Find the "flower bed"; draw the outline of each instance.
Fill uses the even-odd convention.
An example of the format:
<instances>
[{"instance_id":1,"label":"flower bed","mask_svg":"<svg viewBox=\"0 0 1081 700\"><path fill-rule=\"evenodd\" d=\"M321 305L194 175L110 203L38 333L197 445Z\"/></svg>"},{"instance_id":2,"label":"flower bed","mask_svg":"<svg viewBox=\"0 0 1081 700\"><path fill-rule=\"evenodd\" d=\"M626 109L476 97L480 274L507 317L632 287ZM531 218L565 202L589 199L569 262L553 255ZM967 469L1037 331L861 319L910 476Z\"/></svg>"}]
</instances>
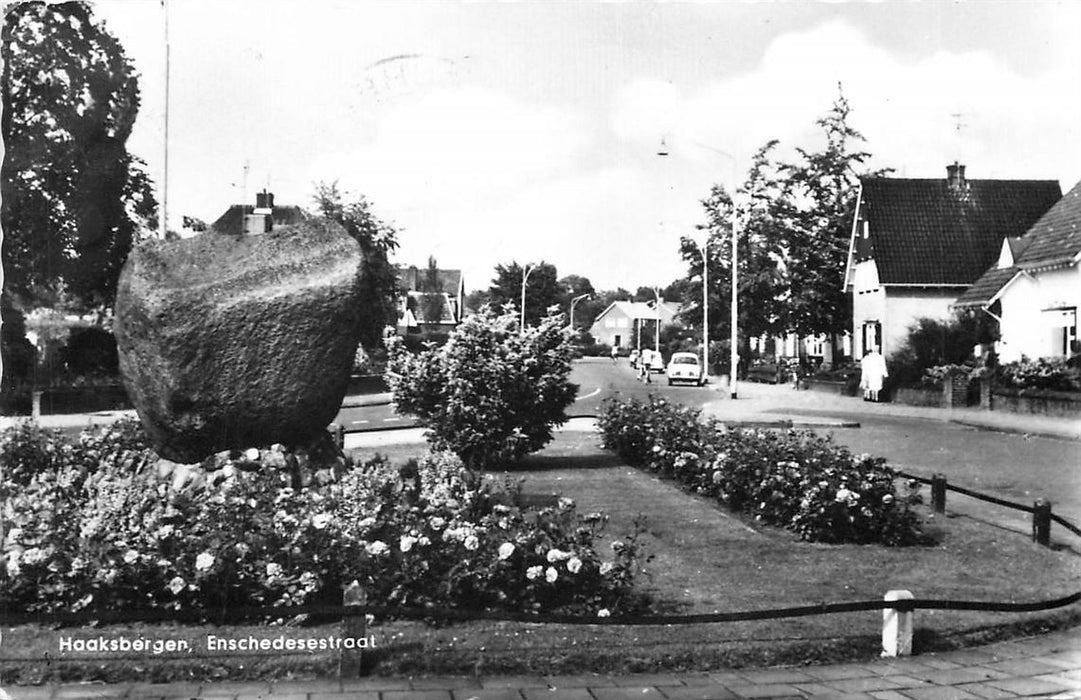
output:
<instances>
[{"instance_id":1,"label":"flower bed","mask_svg":"<svg viewBox=\"0 0 1081 700\"><path fill-rule=\"evenodd\" d=\"M25 424L0 435L0 457L5 467L0 489L6 533L0 563L0 606L10 610L114 610L122 607L214 611L240 605L280 605L341 602L341 586L357 578L372 598L386 604L601 614L627 610L639 599L631 594L638 550L636 533L618 543L607 559L595 547L607 519L601 514L578 515L572 501L533 511L516 506L515 493L478 485L454 455L437 452L398 468L379 456L338 473L314 470L322 441L307 448L270 447L220 455L206 465L185 466L161 461L142 442L137 422L85 433L76 443ZM298 482L298 469L312 468Z\"/></svg>"},{"instance_id":2,"label":"flower bed","mask_svg":"<svg viewBox=\"0 0 1081 700\"><path fill-rule=\"evenodd\" d=\"M853 456L847 449L809 431L773 431L723 428L715 419L702 419L700 412L651 396L648 402L607 400L598 423L605 447L616 452L631 465L641 467L677 481L689 491L712 497L733 510L747 513L765 523L793 530L805 540L832 543L846 542L909 545L925 542L918 518L910 507L919 500L915 483L901 496L895 489L896 474L881 459L865 455Z\"/></svg>"}]
</instances>

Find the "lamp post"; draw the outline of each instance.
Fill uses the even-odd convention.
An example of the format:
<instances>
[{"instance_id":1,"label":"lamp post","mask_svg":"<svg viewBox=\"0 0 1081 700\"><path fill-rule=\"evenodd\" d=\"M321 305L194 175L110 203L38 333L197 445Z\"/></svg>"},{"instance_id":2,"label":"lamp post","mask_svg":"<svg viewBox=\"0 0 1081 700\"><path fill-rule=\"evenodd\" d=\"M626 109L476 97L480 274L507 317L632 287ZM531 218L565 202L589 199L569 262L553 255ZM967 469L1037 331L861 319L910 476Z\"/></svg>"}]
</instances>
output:
<instances>
[{"instance_id":1,"label":"lamp post","mask_svg":"<svg viewBox=\"0 0 1081 700\"><path fill-rule=\"evenodd\" d=\"M654 286L653 290L655 294L655 312L657 317L655 320L655 344L654 349L659 352L659 331L661 319L660 314L660 303L659 288Z\"/></svg>"},{"instance_id":2,"label":"lamp post","mask_svg":"<svg viewBox=\"0 0 1081 700\"><path fill-rule=\"evenodd\" d=\"M525 303L526 287L529 276L536 268L536 266L527 265L524 272L523 277L521 291L521 307L520 311L521 315L521 325L520 330L523 335L525 331Z\"/></svg>"},{"instance_id":3,"label":"lamp post","mask_svg":"<svg viewBox=\"0 0 1081 700\"><path fill-rule=\"evenodd\" d=\"M729 160L731 165L732 183L732 209L731 232L732 264L731 263L730 373L729 385L731 398L736 399L738 395L737 388L738 352L738 238L739 232L735 192L737 187L736 172L736 158L728 152L694 141L695 145L720 155ZM704 310L707 320L704 324L704 341L705 345L704 360L708 374L708 300L704 300ZM706 247L708 240L707 234L707 243L701 246L703 253L703 278L704 298L708 287L706 280ZM663 138L661 148L656 155L667 156L669 152Z\"/></svg>"},{"instance_id":4,"label":"lamp post","mask_svg":"<svg viewBox=\"0 0 1081 700\"><path fill-rule=\"evenodd\" d=\"M592 295L588 293L583 294L573 298L570 303L568 330L573 330L573 316L575 304L579 301Z\"/></svg>"}]
</instances>

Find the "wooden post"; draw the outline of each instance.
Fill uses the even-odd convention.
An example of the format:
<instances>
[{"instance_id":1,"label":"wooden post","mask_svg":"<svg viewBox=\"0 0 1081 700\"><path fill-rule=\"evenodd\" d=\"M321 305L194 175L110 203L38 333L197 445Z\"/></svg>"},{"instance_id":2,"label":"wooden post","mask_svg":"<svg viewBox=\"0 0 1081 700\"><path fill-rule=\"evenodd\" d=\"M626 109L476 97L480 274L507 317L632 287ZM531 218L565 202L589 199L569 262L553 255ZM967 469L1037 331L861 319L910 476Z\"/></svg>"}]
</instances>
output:
<instances>
[{"instance_id":1,"label":"wooden post","mask_svg":"<svg viewBox=\"0 0 1081 700\"><path fill-rule=\"evenodd\" d=\"M910 656L912 652L912 643L914 624L914 611L891 608L884 608L883 614L882 651L881 656L886 657ZM911 600L915 597L908 590L891 590L885 594L884 600L888 602L903 600Z\"/></svg>"},{"instance_id":2,"label":"wooden post","mask_svg":"<svg viewBox=\"0 0 1081 700\"><path fill-rule=\"evenodd\" d=\"M932 512L941 514L945 513L946 493L947 480L943 474L934 474L932 477L931 489L932 495Z\"/></svg>"},{"instance_id":3,"label":"wooden post","mask_svg":"<svg viewBox=\"0 0 1081 700\"><path fill-rule=\"evenodd\" d=\"M1032 536L1034 541L1043 546L1050 546L1051 512L1051 504L1047 499L1040 498L1034 503Z\"/></svg>"},{"instance_id":4,"label":"wooden post","mask_svg":"<svg viewBox=\"0 0 1081 700\"><path fill-rule=\"evenodd\" d=\"M32 391L32 408L31 417L34 423L38 423L41 416L41 400L43 392L38 390Z\"/></svg>"},{"instance_id":5,"label":"wooden post","mask_svg":"<svg viewBox=\"0 0 1081 700\"><path fill-rule=\"evenodd\" d=\"M366 639L366 619L364 615L353 615L343 616L340 627L340 640L343 644L339 650L339 678L357 678L361 676L362 666L362 648L360 642ZM366 603L366 593L358 581L354 580L343 592L343 607L363 607ZM349 645L346 640L354 640Z\"/></svg>"}]
</instances>

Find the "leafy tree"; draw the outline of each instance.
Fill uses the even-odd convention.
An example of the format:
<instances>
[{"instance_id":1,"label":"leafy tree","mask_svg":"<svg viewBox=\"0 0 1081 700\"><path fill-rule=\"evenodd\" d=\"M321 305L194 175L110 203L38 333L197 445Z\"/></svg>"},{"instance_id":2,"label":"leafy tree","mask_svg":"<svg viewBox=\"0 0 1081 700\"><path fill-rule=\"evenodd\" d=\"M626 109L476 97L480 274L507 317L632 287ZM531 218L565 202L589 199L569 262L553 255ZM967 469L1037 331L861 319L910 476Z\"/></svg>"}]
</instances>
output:
<instances>
[{"instance_id":1,"label":"leafy tree","mask_svg":"<svg viewBox=\"0 0 1081 700\"><path fill-rule=\"evenodd\" d=\"M467 310L473 313L477 312L486 304L490 303L490 293L486 290L473 290L466 295L464 301L464 305Z\"/></svg>"},{"instance_id":2,"label":"leafy tree","mask_svg":"<svg viewBox=\"0 0 1081 700\"><path fill-rule=\"evenodd\" d=\"M596 316L602 309L594 309L596 292L590 280L582 276L572 274L559 279L557 284L563 291L559 303L561 308L566 310L568 317L568 326L572 323L577 328L589 328ZM573 299L587 293L590 296L580 299L574 306L574 319L569 318L571 303Z\"/></svg>"},{"instance_id":3,"label":"leafy tree","mask_svg":"<svg viewBox=\"0 0 1081 700\"><path fill-rule=\"evenodd\" d=\"M926 317L919 318L909 327L908 334L902 346L888 358L891 385L900 386L919 385L925 370L935 366L963 364L973 360L973 348L978 344L989 344L999 338L997 323L984 313L968 310L958 310L951 319L944 320Z\"/></svg>"},{"instance_id":4,"label":"leafy tree","mask_svg":"<svg viewBox=\"0 0 1081 700\"><path fill-rule=\"evenodd\" d=\"M440 280L438 264L434 256L429 256L427 267L421 290L424 294L422 305L422 313L425 323L439 323L442 319L445 306L444 290Z\"/></svg>"},{"instance_id":5,"label":"leafy tree","mask_svg":"<svg viewBox=\"0 0 1081 700\"><path fill-rule=\"evenodd\" d=\"M361 195L351 201L346 201L346 193L341 192L336 181L329 183L321 182L316 184L315 202L318 210L322 215L339 223L360 245L363 254L360 309L361 344L368 349L381 347L384 329L395 324L397 314L396 303L397 274L389 259L390 254L398 247L396 228L375 216L367 199Z\"/></svg>"},{"instance_id":6,"label":"leafy tree","mask_svg":"<svg viewBox=\"0 0 1081 700\"><path fill-rule=\"evenodd\" d=\"M537 324L546 314L549 307L558 305L565 294L558 282L557 267L543 261L533 265L520 266L515 260L507 265L499 264L495 269L496 275L489 290L489 302L497 308L509 305L520 311L523 273L529 269L525 298L525 316L527 324Z\"/></svg>"},{"instance_id":7,"label":"leafy tree","mask_svg":"<svg viewBox=\"0 0 1081 700\"><path fill-rule=\"evenodd\" d=\"M787 325L789 330L804 335L823 333L831 335L836 350L836 337L851 328L851 304L844 290L843 281L859 177L869 174L864 164L872 155L859 149L865 138L849 124L850 106L839 85L838 95L828 113L816 121L826 139L825 147L816 151L798 149L799 161L786 167L791 184L791 217L787 224L787 267L791 292L788 302Z\"/></svg>"},{"instance_id":8,"label":"leafy tree","mask_svg":"<svg viewBox=\"0 0 1081 700\"><path fill-rule=\"evenodd\" d=\"M578 390L568 379L571 367L571 348L561 315L547 315L536 325L519 332L519 315L487 308L468 318L452 332L445 346L409 353L402 338L389 338L386 378L400 412L417 416L434 450L450 449L472 470L492 468L540 449L551 440L553 428L562 424Z\"/></svg>"},{"instance_id":9,"label":"leafy tree","mask_svg":"<svg viewBox=\"0 0 1081 700\"><path fill-rule=\"evenodd\" d=\"M89 6L78 1L59 4L30 2L13 5L6 13L3 29L2 132L6 149L0 179L2 198L4 292L14 295L20 307L68 305L80 309L111 307L119 274L133 243L155 227L156 203L144 164L125 148L139 109L139 86L134 69L118 40L94 20Z\"/></svg>"},{"instance_id":10,"label":"leafy tree","mask_svg":"<svg viewBox=\"0 0 1081 700\"><path fill-rule=\"evenodd\" d=\"M743 349L740 355L749 356L749 338L783 331L786 295L784 234L785 230L786 192L781 177L781 167L772 160L771 154L778 142L770 140L756 152L746 180L740 188L736 212L739 222L738 323ZM708 234L710 300L710 337L715 340L730 337L732 197L721 185L714 185L708 198L702 201L707 222L699 227ZM690 308L683 319L696 327L701 327L701 283L696 287L682 285L683 298ZM689 266L689 279L702 274L702 255L697 243L686 237L681 242L681 254Z\"/></svg>"}]
</instances>

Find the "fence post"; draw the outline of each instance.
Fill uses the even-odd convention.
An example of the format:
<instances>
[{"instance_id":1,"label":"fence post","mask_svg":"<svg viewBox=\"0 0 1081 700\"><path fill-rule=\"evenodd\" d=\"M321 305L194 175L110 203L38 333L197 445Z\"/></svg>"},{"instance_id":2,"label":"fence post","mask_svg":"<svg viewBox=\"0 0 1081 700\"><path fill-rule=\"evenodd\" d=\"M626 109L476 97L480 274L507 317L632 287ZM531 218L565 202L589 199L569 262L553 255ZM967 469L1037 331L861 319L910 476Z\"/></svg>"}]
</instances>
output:
<instances>
[{"instance_id":1,"label":"fence post","mask_svg":"<svg viewBox=\"0 0 1081 700\"><path fill-rule=\"evenodd\" d=\"M1034 541L1043 546L1050 546L1051 512L1051 502L1041 497L1034 503L1033 516L1032 536Z\"/></svg>"},{"instance_id":2,"label":"fence post","mask_svg":"<svg viewBox=\"0 0 1081 700\"><path fill-rule=\"evenodd\" d=\"M327 429L331 434L339 450L344 450L344 426L337 423L331 423Z\"/></svg>"},{"instance_id":3,"label":"fence post","mask_svg":"<svg viewBox=\"0 0 1081 700\"><path fill-rule=\"evenodd\" d=\"M32 403L31 418L34 423L38 423L41 416L41 401L43 392L36 390L32 392Z\"/></svg>"},{"instance_id":4,"label":"fence post","mask_svg":"<svg viewBox=\"0 0 1081 700\"><path fill-rule=\"evenodd\" d=\"M901 610L893 608L884 608L883 614L882 651L881 656L886 657L910 656L912 652L912 643L914 623L914 610ZM915 597L908 590L892 590L885 593L884 600L888 602L903 600L911 600Z\"/></svg>"},{"instance_id":5,"label":"fence post","mask_svg":"<svg viewBox=\"0 0 1081 700\"><path fill-rule=\"evenodd\" d=\"M344 615L340 624L339 678L360 678L362 669L362 641L366 639L366 619L364 615L354 615ZM366 593L358 581L356 579L343 590L343 607L363 607L366 603ZM352 640L348 645L346 640Z\"/></svg>"},{"instance_id":6,"label":"fence post","mask_svg":"<svg viewBox=\"0 0 1081 700\"><path fill-rule=\"evenodd\" d=\"M944 474L933 474L931 482L931 489L932 511L935 513L945 513L947 479Z\"/></svg>"}]
</instances>

